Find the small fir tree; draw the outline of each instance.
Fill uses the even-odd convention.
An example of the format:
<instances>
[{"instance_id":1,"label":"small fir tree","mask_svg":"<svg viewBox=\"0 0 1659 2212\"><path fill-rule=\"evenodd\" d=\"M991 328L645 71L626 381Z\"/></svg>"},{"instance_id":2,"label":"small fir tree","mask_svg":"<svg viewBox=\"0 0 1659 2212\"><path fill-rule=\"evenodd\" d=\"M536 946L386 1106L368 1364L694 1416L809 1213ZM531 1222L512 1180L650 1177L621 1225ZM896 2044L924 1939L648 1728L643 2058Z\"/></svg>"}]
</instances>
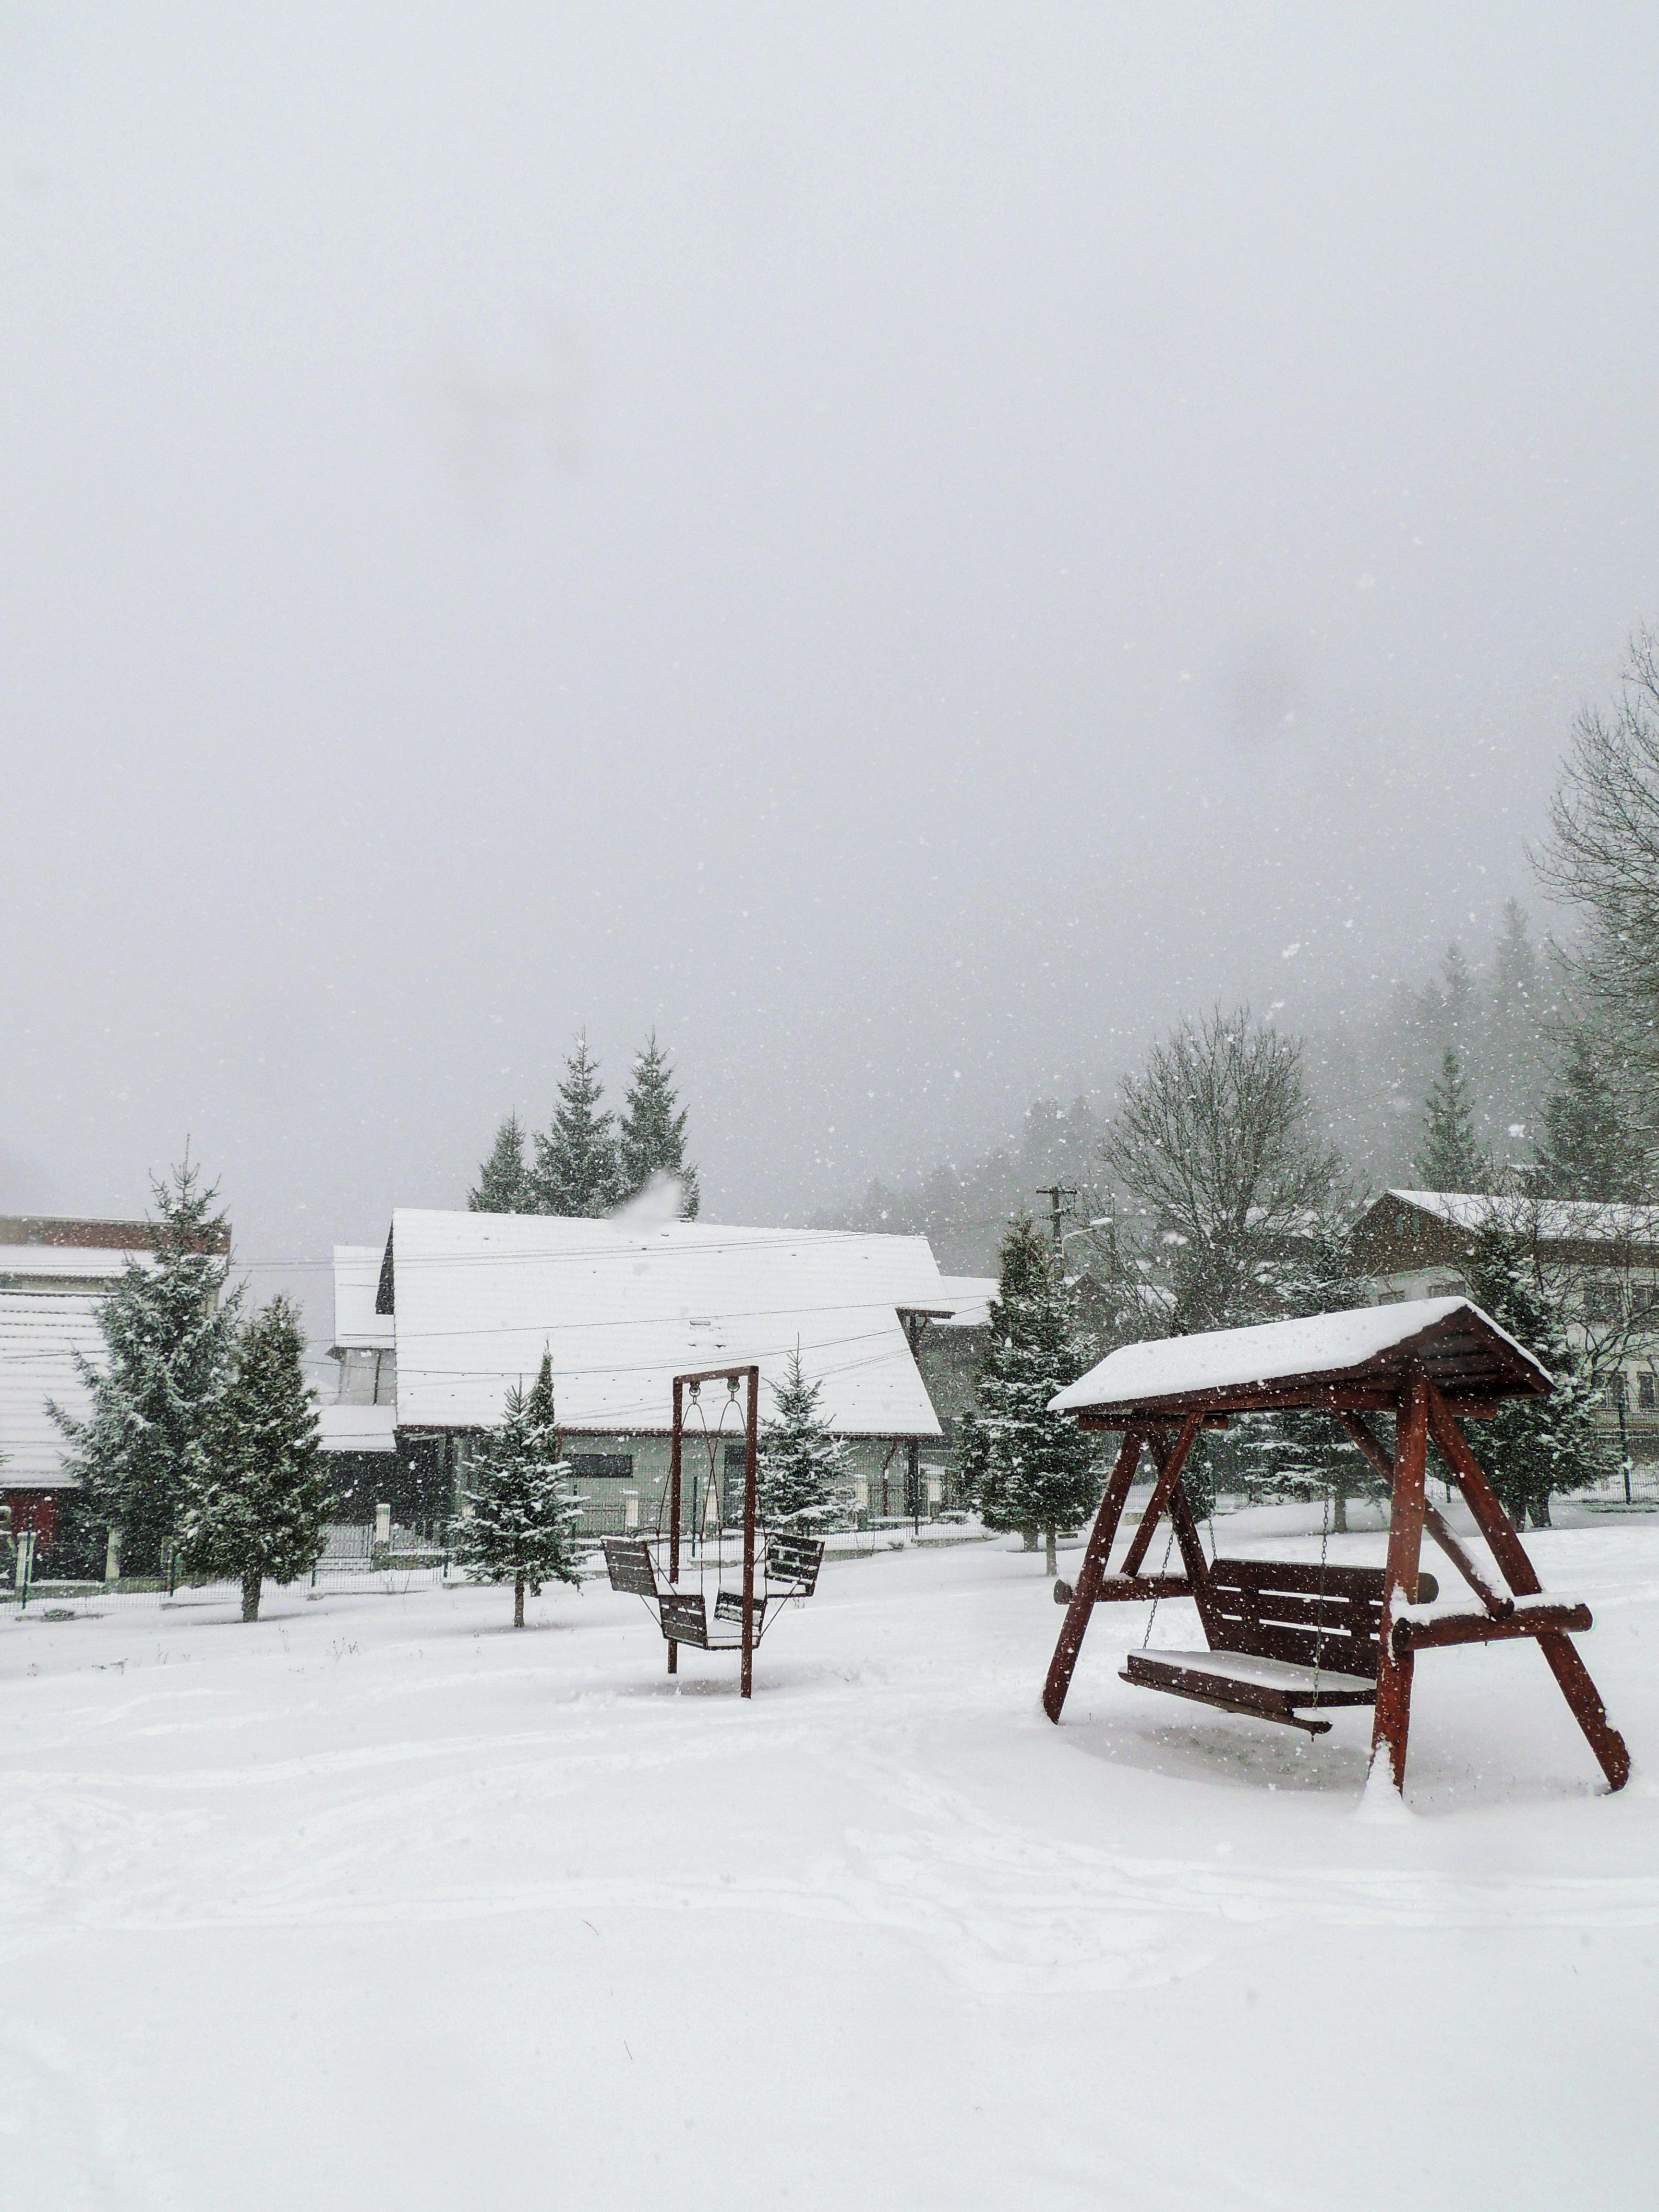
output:
<instances>
[{"instance_id":1,"label":"small fir tree","mask_svg":"<svg viewBox=\"0 0 1659 2212\"><path fill-rule=\"evenodd\" d=\"M469 1209L492 1213L519 1213L536 1211L535 1193L525 1152L525 1133L515 1111L510 1113L499 1127L489 1154L480 1167L478 1183L468 1192Z\"/></svg>"},{"instance_id":2,"label":"small fir tree","mask_svg":"<svg viewBox=\"0 0 1659 2212\"><path fill-rule=\"evenodd\" d=\"M1413 1164L1424 1188L1439 1192L1487 1192L1494 1180L1491 1160L1476 1141L1473 1107L1459 1056L1449 1048L1443 1054L1440 1074L1428 1093L1424 1120L1424 1140Z\"/></svg>"},{"instance_id":3,"label":"small fir tree","mask_svg":"<svg viewBox=\"0 0 1659 2212\"><path fill-rule=\"evenodd\" d=\"M640 1192L655 1174L668 1173L682 1183L681 1216L687 1220L696 1218L700 1202L696 1170L684 1160L687 1111L679 1108L668 1055L658 1044L654 1033L635 1059L618 1133L620 1194L626 1199Z\"/></svg>"},{"instance_id":4,"label":"small fir tree","mask_svg":"<svg viewBox=\"0 0 1659 2212\"><path fill-rule=\"evenodd\" d=\"M574 1527L580 1511L556 1425L551 1354L545 1352L537 1380L527 1395L517 1385L508 1391L502 1425L486 1433L471 1472L468 1508L453 1527L453 1554L474 1581L514 1584L514 1627L523 1628L526 1589L537 1595L548 1579L578 1583Z\"/></svg>"},{"instance_id":5,"label":"small fir tree","mask_svg":"<svg viewBox=\"0 0 1659 2212\"><path fill-rule=\"evenodd\" d=\"M303 1376L304 1339L295 1308L280 1294L251 1319L238 1336L232 1374L218 1408L210 1469L187 1484L179 1523L185 1571L205 1577L226 1576L240 1580L244 1622L258 1620L264 1578L285 1585L308 1573L323 1554L337 1496L320 1444L315 1398Z\"/></svg>"},{"instance_id":6,"label":"small fir tree","mask_svg":"<svg viewBox=\"0 0 1659 2212\"><path fill-rule=\"evenodd\" d=\"M1478 1231L1467 1270L1473 1300L1539 1359L1555 1381L1550 1397L1504 1400L1493 1418L1482 1425L1481 1457L1494 1489L1517 1528L1549 1526L1551 1494L1596 1482L1607 1473L1607 1451L1594 1418L1601 1395L1588 1352L1575 1348L1568 1336L1562 1291L1546 1276L1537 1242L1518 1234L1495 1217Z\"/></svg>"},{"instance_id":7,"label":"small fir tree","mask_svg":"<svg viewBox=\"0 0 1659 2212\"><path fill-rule=\"evenodd\" d=\"M618 1200L619 1170L612 1113L599 1105L602 1092L598 1063L589 1058L585 1034L567 1061L565 1076L558 1086L558 1102L550 1131L535 1138L536 1159L532 1176L536 1210L550 1215L592 1218L605 1214Z\"/></svg>"},{"instance_id":8,"label":"small fir tree","mask_svg":"<svg viewBox=\"0 0 1659 2212\"><path fill-rule=\"evenodd\" d=\"M820 1385L804 1376L798 1346L791 1352L782 1382L771 1385L775 1400L772 1412L760 1425L757 1450L757 1484L762 1516L769 1530L819 1535L851 1520L855 1504L854 1485L847 1468L845 1444L826 1425L820 1408Z\"/></svg>"},{"instance_id":9,"label":"small fir tree","mask_svg":"<svg viewBox=\"0 0 1659 2212\"><path fill-rule=\"evenodd\" d=\"M1545 1136L1536 1152L1541 1194L1563 1199L1613 1201L1638 1198L1645 1182L1643 1149L1626 1125L1617 1095L1604 1072L1601 1057L1590 1034L1581 1028L1573 1033L1560 1083L1544 1105Z\"/></svg>"},{"instance_id":10,"label":"small fir tree","mask_svg":"<svg viewBox=\"0 0 1659 2212\"><path fill-rule=\"evenodd\" d=\"M161 1234L152 1259L131 1258L97 1310L105 1356L100 1361L76 1352L76 1371L90 1395L90 1410L82 1418L49 1402L48 1410L70 1442L65 1471L80 1483L86 1504L108 1529L119 1531L125 1571L160 1572L176 1541L180 1502L210 1480L220 1407L231 1376L241 1302L240 1288L228 1290L227 1220L216 1208L217 1186L206 1187L187 1158L167 1181L152 1183Z\"/></svg>"},{"instance_id":11,"label":"small fir tree","mask_svg":"<svg viewBox=\"0 0 1659 2212\"><path fill-rule=\"evenodd\" d=\"M1054 1573L1056 1531L1080 1522L1097 1503L1100 1487L1092 1438L1071 1417L1048 1412L1049 1401L1087 1366L1060 1256L1024 1214L1012 1221L1001 1247L999 1293L990 1304L988 1346L963 1428L962 1472L988 1527L1002 1530L1042 1530L1048 1572Z\"/></svg>"}]
</instances>

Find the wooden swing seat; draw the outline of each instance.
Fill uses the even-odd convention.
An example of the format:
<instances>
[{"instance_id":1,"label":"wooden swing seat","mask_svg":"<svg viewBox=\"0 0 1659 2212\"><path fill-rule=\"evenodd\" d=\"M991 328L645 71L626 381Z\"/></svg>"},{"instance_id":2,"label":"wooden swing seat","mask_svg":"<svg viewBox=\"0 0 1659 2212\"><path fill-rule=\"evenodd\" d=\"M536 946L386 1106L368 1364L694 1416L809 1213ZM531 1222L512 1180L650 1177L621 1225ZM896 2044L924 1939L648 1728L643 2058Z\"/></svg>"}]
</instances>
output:
<instances>
[{"instance_id":1,"label":"wooden swing seat","mask_svg":"<svg viewBox=\"0 0 1659 2212\"><path fill-rule=\"evenodd\" d=\"M1209 1565L1202 1593L1193 1588L1211 1645L1206 1650L1131 1652L1120 1678L1128 1682L1321 1734L1330 1723L1298 1718L1299 1709L1375 1703L1384 1577L1380 1569L1218 1558ZM1426 1601L1437 1594L1432 1576L1422 1575L1419 1591Z\"/></svg>"},{"instance_id":2,"label":"wooden swing seat","mask_svg":"<svg viewBox=\"0 0 1659 2212\"><path fill-rule=\"evenodd\" d=\"M702 1593L664 1589L659 1595L659 1621L665 1640L715 1652L742 1649L743 1599L740 1592L720 1591L716 1596L713 1623L709 1619ZM757 1595L751 1603L755 1633L760 1632L766 1608L766 1599ZM722 1625L729 1625L731 1632L721 1634Z\"/></svg>"},{"instance_id":3,"label":"wooden swing seat","mask_svg":"<svg viewBox=\"0 0 1659 2212\"><path fill-rule=\"evenodd\" d=\"M1314 1735L1329 1731L1330 1723L1299 1717L1303 1708L1374 1705L1376 1691L1375 1679L1306 1667L1253 1654L1207 1650L1131 1652L1120 1677L1131 1684L1209 1704L1224 1710L1297 1727Z\"/></svg>"}]
</instances>

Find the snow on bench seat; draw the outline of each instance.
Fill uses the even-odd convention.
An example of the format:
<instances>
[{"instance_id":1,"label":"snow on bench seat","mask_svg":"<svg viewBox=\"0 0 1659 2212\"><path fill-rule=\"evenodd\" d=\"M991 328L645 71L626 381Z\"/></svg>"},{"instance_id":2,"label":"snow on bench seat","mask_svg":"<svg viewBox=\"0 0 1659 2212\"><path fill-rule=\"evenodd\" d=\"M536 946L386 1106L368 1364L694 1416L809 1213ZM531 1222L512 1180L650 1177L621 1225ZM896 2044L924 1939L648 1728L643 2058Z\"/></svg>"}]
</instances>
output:
<instances>
[{"instance_id":1,"label":"snow on bench seat","mask_svg":"<svg viewBox=\"0 0 1659 2212\"><path fill-rule=\"evenodd\" d=\"M1129 1655L1143 1665L1165 1666L1194 1674L1203 1674L1297 1696L1314 1692L1361 1693L1368 1703L1375 1694L1375 1682L1369 1677L1299 1665L1258 1655L1200 1649L1196 1650L1147 1650Z\"/></svg>"}]
</instances>

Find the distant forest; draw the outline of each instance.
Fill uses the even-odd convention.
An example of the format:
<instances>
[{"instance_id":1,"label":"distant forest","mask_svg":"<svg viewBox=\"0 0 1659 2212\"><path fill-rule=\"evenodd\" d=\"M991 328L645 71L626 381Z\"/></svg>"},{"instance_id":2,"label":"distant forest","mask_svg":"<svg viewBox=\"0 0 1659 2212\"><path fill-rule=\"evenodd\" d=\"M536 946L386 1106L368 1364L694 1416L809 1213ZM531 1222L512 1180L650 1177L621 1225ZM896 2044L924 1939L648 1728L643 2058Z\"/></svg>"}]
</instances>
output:
<instances>
[{"instance_id":1,"label":"distant forest","mask_svg":"<svg viewBox=\"0 0 1659 2212\"><path fill-rule=\"evenodd\" d=\"M1412 1156L1422 1145L1425 1103L1448 1048L1456 1052L1471 1095L1479 1142L1499 1166L1530 1163L1540 1131L1541 1103L1563 1060L1571 1012L1567 988L1553 959L1534 945L1525 909L1511 899L1487 958L1473 963L1456 943L1419 987L1397 986L1389 1003L1367 1018L1343 1019L1305 1037L1304 1070L1318 1121L1340 1152L1358 1190L1412 1184ZM1081 1097L1066 1105L1051 1098L1035 1101L1013 1141L967 1164L943 1163L921 1177L891 1186L873 1179L860 1200L818 1217L817 1226L926 1232L946 1271L993 1274L1002 1234L1014 1212L1047 1213L1042 1186L1074 1188L1065 1226L1080 1229L1111 1207L1115 1197L1099 1154L1109 1111ZM1124 1069L1105 1073L1113 1086Z\"/></svg>"}]
</instances>

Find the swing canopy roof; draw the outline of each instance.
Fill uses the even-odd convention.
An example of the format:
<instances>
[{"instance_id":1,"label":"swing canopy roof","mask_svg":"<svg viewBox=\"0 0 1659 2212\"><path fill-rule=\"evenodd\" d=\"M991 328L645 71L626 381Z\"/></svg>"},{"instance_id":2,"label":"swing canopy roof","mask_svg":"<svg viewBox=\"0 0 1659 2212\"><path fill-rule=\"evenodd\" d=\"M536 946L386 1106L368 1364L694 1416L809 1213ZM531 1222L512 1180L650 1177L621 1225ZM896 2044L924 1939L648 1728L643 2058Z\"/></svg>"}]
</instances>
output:
<instances>
[{"instance_id":1,"label":"swing canopy roof","mask_svg":"<svg viewBox=\"0 0 1659 2212\"><path fill-rule=\"evenodd\" d=\"M1201 1415L1302 1407L1386 1407L1396 1404L1416 1373L1425 1373L1453 1410L1473 1412L1505 1397L1548 1395L1553 1385L1547 1369L1481 1310L1463 1297L1443 1297L1402 1302L1254 1326L1153 1340L1122 1346L1050 1401L1050 1411L1076 1413L1089 1427L1121 1428Z\"/></svg>"}]
</instances>

